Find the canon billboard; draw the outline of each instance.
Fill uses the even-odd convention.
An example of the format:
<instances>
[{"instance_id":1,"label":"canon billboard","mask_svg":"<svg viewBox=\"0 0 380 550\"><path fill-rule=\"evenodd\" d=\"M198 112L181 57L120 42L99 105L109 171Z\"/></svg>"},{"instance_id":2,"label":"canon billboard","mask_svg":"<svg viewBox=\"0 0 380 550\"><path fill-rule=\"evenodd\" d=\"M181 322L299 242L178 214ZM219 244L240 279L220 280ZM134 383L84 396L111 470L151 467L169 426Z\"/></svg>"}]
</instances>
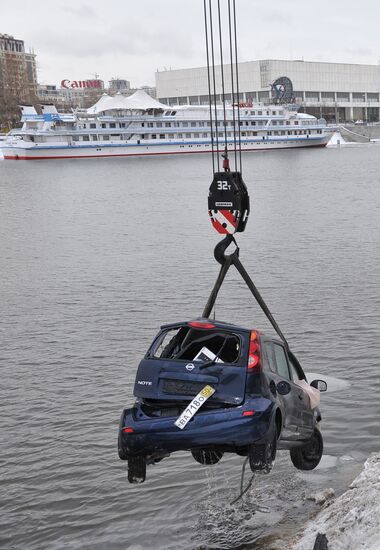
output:
<instances>
[{"instance_id":1,"label":"canon billboard","mask_svg":"<svg viewBox=\"0 0 380 550\"><path fill-rule=\"evenodd\" d=\"M77 80L72 81L68 79L63 79L61 82L61 87L67 89L90 88L95 88L102 89L104 85L103 81L98 79L94 80L83 80L75 81Z\"/></svg>"}]
</instances>

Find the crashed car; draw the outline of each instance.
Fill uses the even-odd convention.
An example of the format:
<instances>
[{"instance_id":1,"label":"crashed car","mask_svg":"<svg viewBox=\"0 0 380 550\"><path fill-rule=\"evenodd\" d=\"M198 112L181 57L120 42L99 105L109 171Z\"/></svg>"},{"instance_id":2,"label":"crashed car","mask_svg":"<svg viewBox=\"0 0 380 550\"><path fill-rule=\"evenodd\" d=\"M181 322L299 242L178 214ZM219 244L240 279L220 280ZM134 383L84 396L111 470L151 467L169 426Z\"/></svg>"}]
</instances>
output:
<instances>
[{"instance_id":1,"label":"crashed car","mask_svg":"<svg viewBox=\"0 0 380 550\"><path fill-rule=\"evenodd\" d=\"M318 464L323 454L323 441L319 426L321 415L318 407L319 392L327 389L326 381L316 380L307 385L306 377L297 359L280 339L230 324L204 318L163 326L138 367L134 388L136 403L122 412L118 436L118 451L120 459L128 461L128 478L131 483L144 482L146 475L146 466L160 461L175 451L188 450L199 464L216 464L226 451L249 457L250 468L254 472L268 473L271 469L278 449L288 449L295 468L312 471Z\"/></svg>"}]
</instances>

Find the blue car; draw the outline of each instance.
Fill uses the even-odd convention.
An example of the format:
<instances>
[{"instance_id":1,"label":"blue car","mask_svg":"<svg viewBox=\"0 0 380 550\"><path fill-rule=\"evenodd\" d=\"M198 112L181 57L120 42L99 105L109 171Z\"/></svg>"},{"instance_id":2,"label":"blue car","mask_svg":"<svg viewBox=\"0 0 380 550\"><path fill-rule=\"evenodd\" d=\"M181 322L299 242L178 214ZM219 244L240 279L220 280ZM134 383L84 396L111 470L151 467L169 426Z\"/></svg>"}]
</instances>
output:
<instances>
[{"instance_id":1,"label":"blue car","mask_svg":"<svg viewBox=\"0 0 380 550\"><path fill-rule=\"evenodd\" d=\"M323 453L323 439L318 426L321 419L319 408L313 405L308 388L317 393L327 389L325 381L315 379L309 386L299 362L280 339L265 335L257 330L251 330L223 322L202 318L191 321L162 326L144 358L139 364L133 392L137 400L133 406L124 410L121 416L118 438L118 451L120 459L128 461L128 478L131 483L144 482L146 475L146 466L160 461L175 451L188 450L199 464L216 464L226 451L249 457L251 471L267 473L271 470L277 449L288 449L294 466L302 470L311 470L317 466Z\"/></svg>"}]
</instances>

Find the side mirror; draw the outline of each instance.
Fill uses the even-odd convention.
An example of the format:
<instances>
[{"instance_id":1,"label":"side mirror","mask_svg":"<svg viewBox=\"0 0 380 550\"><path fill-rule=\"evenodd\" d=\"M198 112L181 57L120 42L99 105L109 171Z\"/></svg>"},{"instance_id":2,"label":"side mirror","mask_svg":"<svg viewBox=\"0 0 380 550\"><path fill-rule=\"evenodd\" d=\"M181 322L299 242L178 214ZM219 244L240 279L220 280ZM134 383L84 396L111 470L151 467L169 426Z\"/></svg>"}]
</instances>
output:
<instances>
[{"instance_id":1,"label":"side mirror","mask_svg":"<svg viewBox=\"0 0 380 550\"><path fill-rule=\"evenodd\" d=\"M318 379L311 381L310 386L311 386L317 389L321 392L327 391L327 385L326 381Z\"/></svg>"},{"instance_id":2,"label":"side mirror","mask_svg":"<svg viewBox=\"0 0 380 550\"><path fill-rule=\"evenodd\" d=\"M283 381L278 382L277 386L277 392L281 395L286 395L290 393L291 389L291 388L290 384L286 381L283 380Z\"/></svg>"}]
</instances>

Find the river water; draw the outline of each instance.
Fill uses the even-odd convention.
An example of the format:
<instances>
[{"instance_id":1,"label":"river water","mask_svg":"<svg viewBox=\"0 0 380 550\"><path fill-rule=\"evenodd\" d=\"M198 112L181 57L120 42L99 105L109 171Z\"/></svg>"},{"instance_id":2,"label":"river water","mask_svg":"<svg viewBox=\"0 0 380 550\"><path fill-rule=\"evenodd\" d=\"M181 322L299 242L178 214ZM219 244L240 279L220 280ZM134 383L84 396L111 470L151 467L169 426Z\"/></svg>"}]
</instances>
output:
<instances>
[{"instance_id":1,"label":"river water","mask_svg":"<svg viewBox=\"0 0 380 550\"><path fill-rule=\"evenodd\" d=\"M133 402L132 391L136 366L162 323L199 317L218 271L212 252L218 238L207 218L207 197L211 176L210 157L106 159L29 162L0 161L0 264L1 268L0 429L0 544L1 548L56 549L66 548L119 549L282 548L270 540L293 533L316 507L304 497L330 486L340 494L356 474L369 453L379 450L380 287L380 150L378 145L317 150L295 150L248 154L243 157L244 177L251 195L251 216L244 234L239 235L241 258L305 369L349 381L350 387L323 395L322 405L325 457L314 473L301 473L292 466L287 452L280 452L272 473L255 480L247 496L232 506L228 504L238 495L243 458L227 456L215 467L201 467L186 453L178 453L148 469L146 482L140 486L128 485L125 464L118 460L116 446L118 420L123 407ZM216 318L270 331L270 327L235 272L231 272L216 304Z\"/></svg>"}]
</instances>

